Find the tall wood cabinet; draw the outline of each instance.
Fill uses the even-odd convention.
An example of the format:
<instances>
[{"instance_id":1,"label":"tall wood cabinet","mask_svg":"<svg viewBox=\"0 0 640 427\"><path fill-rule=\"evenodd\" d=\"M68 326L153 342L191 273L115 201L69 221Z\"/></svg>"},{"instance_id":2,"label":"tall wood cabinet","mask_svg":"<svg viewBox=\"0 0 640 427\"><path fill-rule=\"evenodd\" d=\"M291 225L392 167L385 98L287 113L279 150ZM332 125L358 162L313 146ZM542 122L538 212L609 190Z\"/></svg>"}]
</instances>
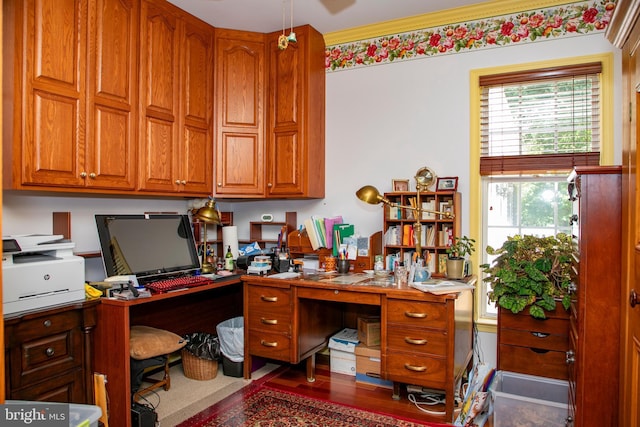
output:
<instances>
[{"instance_id":1,"label":"tall wood cabinet","mask_svg":"<svg viewBox=\"0 0 640 427\"><path fill-rule=\"evenodd\" d=\"M212 193L212 184L213 76L213 28L166 2L143 0L141 8L140 79L140 189L152 191L208 194Z\"/></svg>"},{"instance_id":2,"label":"tall wood cabinet","mask_svg":"<svg viewBox=\"0 0 640 427\"><path fill-rule=\"evenodd\" d=\"M265 49L264 34L244 31L215 29L216 137L215 151L216 155L215 191L218 196L240 196L253 197L265 195L265 114L266 104Z\"/></svg>"},{"instance_id":3,"label":"tall wood cabinet","mask_svg":"<svg viewBox=\"0 0 640 427\"><path fill-rule=\"evenodd\" d=\"M325 45L323 36L310 25L294 27L298 43L290 43L286 50L278 49L278 38L282 32L271 33L268 37L269 71L269 84L267 160L267 183L266 196L271 197L323 198L325 194L325 74L324 58Z\"/></svg>"},{"instance_id":4,"label":"tall wood cabinet","mask_svg":"<svg viewBox=\"0 0 640 427\"><path fill-rule=\"evenodd\" d=\"M621 167L577 167L569 178L569 196L574 205L571 221L575 238L575 292L572 299L570 318L570 350L566 357L569 368L570 398L570 425L581 426L596 425L618 426L618 404L619 386L621 265L620 260L621 244Z\"/></svg>"},{"instance_id":5,"label":"tall wood cabinet","mask_svg":"<svg viewBox=\"0 0 640 427\"><path fill-rule=\"evenodd\" d=\"M325 100L324 37L309 25L294 28L298 41L281 50L277 45L277 39L282 33L265 34L221 29L216 29L216 153L215 192L218 197L267 198L324 198L325 174L325 146L324 139L325 117Z\"/></svg>"},{"instance_id":6,"label":"tall wood cabinet","mask_svg":"<svg viewBox=\"0 0 640 427\"><path fill-rule=\"evenodd\" d=\"M136 1L110 0L91 1L83 0L4 1L3 15L5 28L3 36L5 70L7 74L4 80L5 105L3 121L5 165L4 186L12 188L105 189L134 190L135 134L136 129L135 98L136 57L138 5Z\"/></svg>"},{"instance_id":7,"label":"tall wood cabinet","mask_svg":"<svg viewBox=\"0 0 640 427\"><path fill-rule=\"evenodd\" d=\"M461 197L460 193L451 191L439 191L437 192L420 192L421 205L426 209L444 212L451 212L454 217L447 217L443 215L424 212L420 220L421 226L421 247L425 258L429 255L431 273L436 276L443 276L446 271L446 248L460 232L460 213ZM384 256L395 255L403 261L405 254L415 252L415 241L417 237L414 232L415 216L414 210L394 207L385 204L384 209L383 227L384 239ZM393 203L404 206L413 206L412 203L416 203L416 192L391 192L383 195Z\"/></svg>"}]
</instances>

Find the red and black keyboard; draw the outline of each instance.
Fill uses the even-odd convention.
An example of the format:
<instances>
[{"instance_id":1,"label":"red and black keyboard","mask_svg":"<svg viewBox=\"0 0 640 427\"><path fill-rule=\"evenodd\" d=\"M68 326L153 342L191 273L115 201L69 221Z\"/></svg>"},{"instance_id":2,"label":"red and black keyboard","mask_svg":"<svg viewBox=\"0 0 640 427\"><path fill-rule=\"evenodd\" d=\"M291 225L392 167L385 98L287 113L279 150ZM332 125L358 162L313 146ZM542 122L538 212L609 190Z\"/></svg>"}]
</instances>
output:
<instances>
[{"instance_id":1,"label":"red and black keyboard","mask_svg":"<svg viewBox=\"0 0 640 427\"><path fill-rule=\"evenodd\" d=\"M203 276L195 275L193 276L180 276L151 282L144 284L146 288L155 293L163 293L175 290L200 286L209 284L213 282L211 279Z\"/></svg>"}]
</instances>

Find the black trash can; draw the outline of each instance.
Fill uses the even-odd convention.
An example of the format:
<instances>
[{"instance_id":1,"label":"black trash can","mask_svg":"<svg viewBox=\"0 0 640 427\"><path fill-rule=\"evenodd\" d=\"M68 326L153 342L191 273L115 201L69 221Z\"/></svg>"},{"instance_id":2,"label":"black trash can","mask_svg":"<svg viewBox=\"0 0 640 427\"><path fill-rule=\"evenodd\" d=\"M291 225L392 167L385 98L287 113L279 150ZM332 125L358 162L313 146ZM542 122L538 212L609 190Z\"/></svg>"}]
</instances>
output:
<instances>
[{"instance_id":1,"label":"black trash can","mask_svg":"<svg viewBox=\"0 0 640 427\"><path fill-rule=\"evenodd\" d=\"M222 356L223 374L227 376L236 377L243 377L244 349L244 318L241 316L230 319L226 320L218 324L216 328L220 345L220 352Z\"/></svg>"}]
</instances>

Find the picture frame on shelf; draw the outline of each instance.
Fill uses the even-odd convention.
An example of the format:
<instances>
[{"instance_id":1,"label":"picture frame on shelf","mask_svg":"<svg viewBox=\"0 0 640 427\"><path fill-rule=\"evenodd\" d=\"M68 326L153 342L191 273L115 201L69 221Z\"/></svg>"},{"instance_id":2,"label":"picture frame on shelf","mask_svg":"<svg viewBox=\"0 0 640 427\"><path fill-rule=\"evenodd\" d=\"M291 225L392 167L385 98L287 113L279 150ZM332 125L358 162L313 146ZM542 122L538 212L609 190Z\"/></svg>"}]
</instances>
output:
<instances>
[{"instance_id":1,"label":"picture frame on shelf","mask_svg":"<svg viewBox=\"0 0 640 427\"><path fill-rule=\"evenodd\" d=\"M400 192L409 191L409 180L407 179L393 179L392 182L392 191L396 192Z\"/></svg>"},{"instance_id":2,"label":"picture frame on shelf","mask_svg":"<svg viewBox=\"0 0 640 427\"><path fill-rule=\"evenodd\" d=\"M437 177L436 191L453 191L453 192L457 191L458 177Z\"/></svg>"},{"instance_id":3,"label":"picture frame on shelf","mask_svg":"<svg viewBox=\"0 0 640 427\"><path fill-rule=\"evenodd\" d=\"M440 202L439 205L439 211L442 212L449 213L453 214L453 206L451 202L447 201L445 202ZM441 214L439 215L440 219L444 219L448 218L445 214Z\"/></svg>"}]
</instances>

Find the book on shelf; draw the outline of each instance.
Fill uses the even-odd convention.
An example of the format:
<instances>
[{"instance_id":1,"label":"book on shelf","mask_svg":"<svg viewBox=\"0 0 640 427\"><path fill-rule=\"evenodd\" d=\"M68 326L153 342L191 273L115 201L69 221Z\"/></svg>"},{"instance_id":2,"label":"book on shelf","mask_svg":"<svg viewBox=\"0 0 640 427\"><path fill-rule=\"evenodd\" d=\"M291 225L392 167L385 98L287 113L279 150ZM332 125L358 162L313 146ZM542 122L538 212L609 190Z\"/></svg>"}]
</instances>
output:
<instances>
[{"instance_id":1,"label":"book on shelf","mask_svg":"<svg viewBox=\"0 0 640 427\"><path fill-rule=\"evenodd\" d=\"M326 241L326 248L333 249L334 224L340 224L344 222L342 216L335 216L333 217L325 217L324 220L325 231Z\"/></svg>"},{"instance_id":2,"label":"book on shelf","mask_svg":"<svg viewBox=\"0 0 640 427\"><path fill-rule=\"evenodd\" d=\"M435 209L435 200L431 200L427 201L424 201L421 203L423 211L422 214L422 219L425 220L434 220L436 215L432 212L428 212L430 211L434 211Z\"/></svg>"}]
</instances>

